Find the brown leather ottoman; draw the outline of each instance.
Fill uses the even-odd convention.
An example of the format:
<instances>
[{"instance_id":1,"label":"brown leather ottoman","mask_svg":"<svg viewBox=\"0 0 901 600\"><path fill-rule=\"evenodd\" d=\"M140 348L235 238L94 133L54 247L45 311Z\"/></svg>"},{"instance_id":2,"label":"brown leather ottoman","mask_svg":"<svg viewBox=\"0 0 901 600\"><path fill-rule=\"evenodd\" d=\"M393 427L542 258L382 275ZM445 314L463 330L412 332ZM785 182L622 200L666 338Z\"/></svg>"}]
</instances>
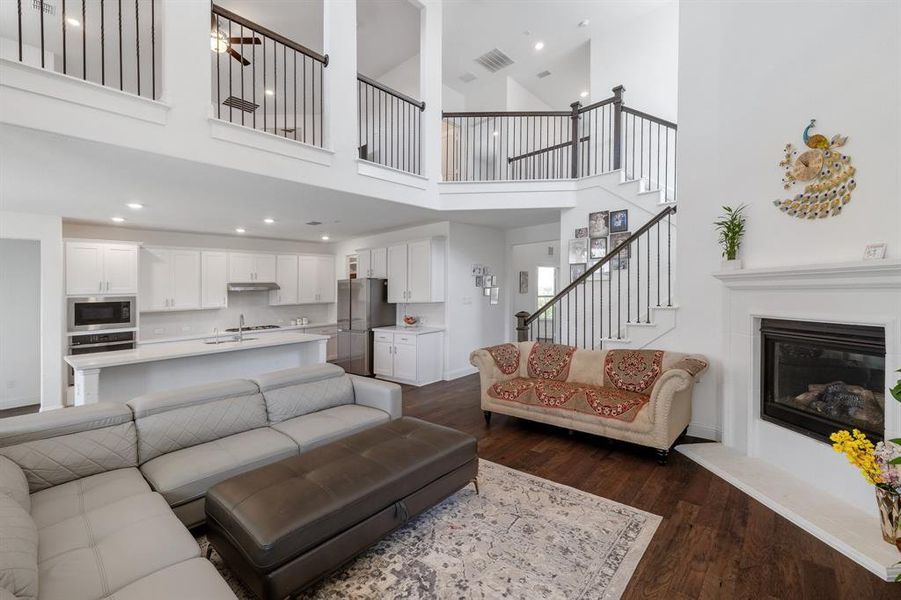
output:
<instances>
[{"instance_id":1,"label":"brown leather ottoman","mask_svg":"<svg viewBox=\"0 0 901 600\"><path fill-rule=\"evenodd\" d=\"M412 418L403 418L375 427L301 454L228 479L210 489L206 498L207 534L212 546L247 587L263 599L280 599L289 596L328 574L410 519L472 482L479 473L475 438L460 432Z\"/></svg>"}]
</instances>

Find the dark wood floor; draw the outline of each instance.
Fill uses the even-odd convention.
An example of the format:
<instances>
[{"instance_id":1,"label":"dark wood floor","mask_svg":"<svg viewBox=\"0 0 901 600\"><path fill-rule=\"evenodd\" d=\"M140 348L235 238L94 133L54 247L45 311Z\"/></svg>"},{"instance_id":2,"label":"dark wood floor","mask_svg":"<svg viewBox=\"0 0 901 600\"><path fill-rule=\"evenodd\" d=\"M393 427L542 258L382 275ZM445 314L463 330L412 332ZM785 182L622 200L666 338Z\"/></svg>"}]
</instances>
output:
<instances>
[{"instance_id":1,"label":"dark wood floor","mask_svg":"<svg viewBox=\"0 0 901 600\"><path fill-rule=\"evenodd\" d=\"M734 487L675 451L665 467L658 466L650 450L556 428L495 414L490 427L486 427L479 405L479 381L476 375L419 388L404 387L404 413L467 432L479 439L479 457L660 515L664 518L628 587L623 598L693 599L698 598L800 599L901 598L901 584L886 583Z\"/></svg>"}]
</instances>

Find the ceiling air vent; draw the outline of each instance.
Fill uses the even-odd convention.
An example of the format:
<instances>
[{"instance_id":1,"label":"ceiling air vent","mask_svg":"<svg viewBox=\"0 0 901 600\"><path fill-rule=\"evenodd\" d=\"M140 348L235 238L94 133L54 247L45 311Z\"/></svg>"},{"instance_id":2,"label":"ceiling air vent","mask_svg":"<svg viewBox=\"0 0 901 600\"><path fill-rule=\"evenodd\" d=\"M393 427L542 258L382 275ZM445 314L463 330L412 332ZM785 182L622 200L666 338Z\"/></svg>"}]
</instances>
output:
<instances>
[{"instance_id":1,"label":"ceiling air vent","mask_svg":"<svg viewBox=\"0 0 901 600\"><path fill-rule=\"evenodd\" d=\"M493 73L513 64L513 60L511 59L499 49L495 48L475 59L475 60L489 71Z\"/></svg>"},{"instance_id":2,"label":"ceiling air vent","mask_svg":"<svg viewBox=\"0 0 901 600\"><path fill-rule=\"evenodd\" d=\"M460 80L465 83L469 83L477 78L473 73L469 72L467 72L460 76L459 77Z\"/></svg>"},{"instance_id":3,"label":"ceiling air vent","mask_svg":"<svg viewBox=\"0 0 901 600\"><path fill-rule=\"evenodd\" d=\"M39 11L42 10L45 14L50 15L54 15L56 11L56 7L51 3L44 0L32 0L32 8Z\"/></svg>"},{"instance_id":4,"label":"ceiling air vent","mask_svg":"<svg viewBox=\"0 0 901 600\"><path fill-rule=\"evenodd\" d=\"M537 78L542 79L552 74L549 70L545 70L541 72L540 71L537 75L536 74Z\"/></svg>"},{"instance_id":5,"label":"ceiling air vent","mask_svg":"<svg viewBox=\"0 0 901 600\"><path fill-rule=\"evenodd\" d=\"M234 96L230 96L222 102L223 105L240 110L244 112L250 113L256 110L259 106L259 105L241 98Z\"/></svg>"},{"instance_id":6,"label":"ceiling air vent","mask_svg":"<svg viewBox=\"0 0 901 600\"><path fill-rule=\"evenodd\" d=\"M315 221L309 221L311 222L307 222L306 225L315 226L321 225L322 223L323 222Z\"/></svg>"}]
</instances>

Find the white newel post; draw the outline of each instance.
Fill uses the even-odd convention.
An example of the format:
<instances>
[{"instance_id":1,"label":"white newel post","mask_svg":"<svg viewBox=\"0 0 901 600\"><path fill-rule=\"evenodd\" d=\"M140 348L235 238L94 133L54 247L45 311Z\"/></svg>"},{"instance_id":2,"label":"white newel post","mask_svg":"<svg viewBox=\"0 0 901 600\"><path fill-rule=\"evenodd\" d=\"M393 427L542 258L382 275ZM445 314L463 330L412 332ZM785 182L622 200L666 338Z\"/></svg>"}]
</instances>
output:
<instances>
[{"instance_id":1,"label":"white newel post","mask_svg":"<svg viewBox=\"0 0 901 600\"><path fill-rule=\"evenodd\" d=\"M442 177L442 122L441 118L442 104L442 31L443 24L442 3L437 0L421 0L422 7L420 26L420 93L426 107L423 117L422 133L423 175L428 178L430 186L435 187Z\"/></svg>"},{"instance_id":2,"label":"white newel post","mask_svg":"<svg viewBox=\"0 0 901 600\"><path fill-rule=\"evenodd\" d=\"M354 164L358 155L358 114L357 91L357 41L356 2L344 0L324 0L323 8L324 26L324 53L329 57L328 65L324 70L323 92L325 105L324 109L325 147L335 151L335 165L343 164L342 168L355 168Z\"/></svg>"},{"instance_id":3,"label":"white newel post","mask_svg":"<svg viewBox=\"0 0 901 600\"><path fill-rule=\"evenodd\" d=\"M202 138L207 135L207 118L211 115L212 73L210 43L210 4L206 2L180 1L162 3L161 25L157 30L164 33L158 41L162 46L161 58L162 86L160 101L172 106L167 120L169 125L184 130L193 129ZM178 136L182 139L199 139L192 136Z\"/></svg>"}]
</instances>

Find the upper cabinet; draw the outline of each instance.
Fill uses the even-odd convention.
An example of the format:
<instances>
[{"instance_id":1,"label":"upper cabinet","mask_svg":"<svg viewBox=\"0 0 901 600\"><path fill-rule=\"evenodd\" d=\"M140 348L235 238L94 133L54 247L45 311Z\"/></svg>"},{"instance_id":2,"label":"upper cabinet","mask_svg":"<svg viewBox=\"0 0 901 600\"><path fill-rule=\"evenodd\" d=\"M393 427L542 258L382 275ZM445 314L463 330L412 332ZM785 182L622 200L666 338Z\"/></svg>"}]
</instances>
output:
<instances>
[{"instance_id":1,"label":"upper cabinet","mask_svg":"<svg viewBox=\"0 0 901 600\"><path fill-rule=\"evenodd\" d=\"M300 255L299 260L299 293L298 303L327 303L336 301L336 275L334 257L325 255Z\"/></svg>"},{"instance_id":2,"label":"upper cabinet","mask_svg":"<svg viewBox=\"0 0 901 600\"><path fill-rule=\"evenodd\" d=\"M201 256L201 308L206 309L224 308L228 306L227 286L228 282L228 253L221 251L202 251Z\"/></svg>"},{"instance_id":3,"label":"upper cabinet","mask_svg":"<svg viewBox=\"0 0 901 600\"><path fill-rule=\"evenodd\" d=\"M141 269L141 312L156 311L193 310L201 308L201 252L196 250L156 248L144 248L142 252Z\"/></svg>"},{"instance_id":4,"label":"upper cabinet","mask_svg":"<svg viewBox=\"0 0 901 600\"><path fill-rule=\"evenodd\" d=\"M280 255L276 257L276 273L275 282L279 285L279 289L270 291L270 305L287 305L298 304L298 300L299 263L297 255Z\"/></svg>"},{"instance_id":5,"label":"upper cabinet","mask_svg":"<svg viewBox=\"0 0 901 600\"><path fill-rule=\"evenodd\" d=\"M68 295L129 295L138 293L138 245L101 242L79 242L73 241L66 244L66 291Z\"/></svg>"},{"instance_id":6,"label":"upper cabinet","mask_svg":"<svg viewBox=\"0 0 901 600\"><path fill-rule=\"evenodd\" d=\"M396 303L420 303L443 302L445 297L444 283L445 263L445 244L443 238L431 238L391 246L387 250L388 301Z\"/></svg>"},{"instance_id":7,"label":"upper cabinet","mask_svg":"<svg viewBox=\"0 0 901 600\"><path fill-rule=\"evenodd\" d=\"M357 250L358 256L358 277L363 278L371 277L374 278L387 278L387 248L377 248Z\"/></svg>"},{"instance_id":8,"label":"upper cabinet","mask_svg":"<svg viewBox=\"0 0 901 600\"><path fill-rule=\"evenodd\" d=\"M228 256L229 270L228 283L245 283L254 281L265 282L276 282L276 256L268 254L237 253L233 252Z\"/></svg>"}]
</instances>

